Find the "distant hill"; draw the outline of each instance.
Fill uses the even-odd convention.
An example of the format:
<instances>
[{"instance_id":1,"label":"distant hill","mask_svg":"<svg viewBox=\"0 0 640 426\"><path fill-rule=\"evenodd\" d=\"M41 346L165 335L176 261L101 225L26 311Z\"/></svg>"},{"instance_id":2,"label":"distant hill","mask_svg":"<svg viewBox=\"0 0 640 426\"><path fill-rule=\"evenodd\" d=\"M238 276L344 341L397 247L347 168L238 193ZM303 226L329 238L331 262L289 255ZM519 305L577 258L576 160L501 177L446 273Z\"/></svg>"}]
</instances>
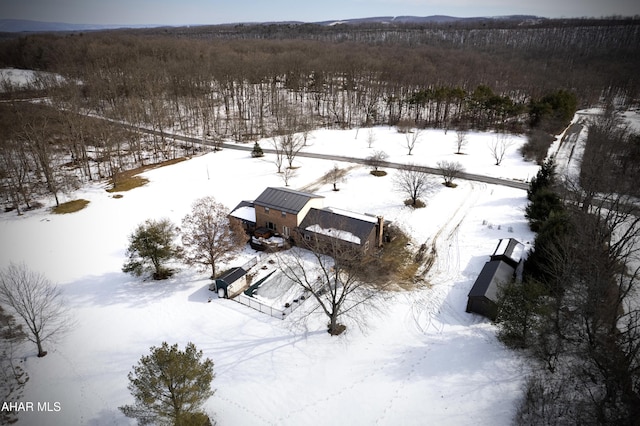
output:
<instances>
[{"instance_id":1,"label":"distant hill","mask_svg":"<svg viewBox=\"0 0 640 426\"><path fill-rule=\"evenodd\" d=\"M432 15L423 17L415 16L389 16L362 18L316 22L316 24L326 25L347 24L380 23L443 23L464 21L469 22L491 20L509 20L520 21L545 19L536 16L522 15L514 15L491 17L476 17L464 18L441 15Z\"/></svg>"},{"instance_id":2,"label":"distant hill","mask_svg":"<svg viewBox=\"0 0 640 426\"><path fill-rule=\"evenodd\" d=\"M434 15L425 17L413 16L392 16L372 17L338 20L332 20L313 22L315 24L328 26L332 25L347 24L358 25L356 24L377 23L389 24L396 23L427 23L468 22L492 20L512 20L517 21L538 20L545 19L540 17L525 15L515 15L492 17L480 17L464 18L441 15ZM8 33L31 32L63 32L90 31L123 28L151 28L162 27L165 25L115 25L75 24L12 19L0 19L0 32ZM293 21L267 22L270 24L304 24L304 22ZM259 22L253 22L250 24L262 24Z\"/></svg>"},{"instance_id":3,"label":"distant hill","mask_svg":"<svg viewBox=\"0 0 640 426\"><path fill-rule=\"evenodd\" d=\"M105 25L83 24L76 24L36 21L29 20L7 19L0 19L0 32L7 32L11 33L22 32L63 32L86 31L111 29L122 28L145 28L158 27L161 25Z\"/></svg>"}]
</instances>

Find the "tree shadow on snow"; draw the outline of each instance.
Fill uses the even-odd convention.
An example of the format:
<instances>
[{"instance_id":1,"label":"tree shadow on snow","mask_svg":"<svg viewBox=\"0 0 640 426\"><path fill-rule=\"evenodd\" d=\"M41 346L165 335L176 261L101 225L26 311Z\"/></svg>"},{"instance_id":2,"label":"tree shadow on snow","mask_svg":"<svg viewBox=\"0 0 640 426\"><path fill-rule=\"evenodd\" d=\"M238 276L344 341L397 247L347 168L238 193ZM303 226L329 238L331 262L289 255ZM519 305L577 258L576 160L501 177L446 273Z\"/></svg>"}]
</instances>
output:
<instances>
[{"instance_id":1,"label":"tree shadow on snow","mask_svg":"<svg viewBox=\"0 0 640 426\"><path fill-rule=\"evenodd\" d=\"M106 306L120 304L139 307L157 300L170 297L176 293L190 288L197 279L179 272L169 279L156 281L151 279L136 278L121 272L112 272L97 276L89 276L81 278L69 284L62 286L66 298L75 306L90 305Z\"/></svg>"}]
</instances>

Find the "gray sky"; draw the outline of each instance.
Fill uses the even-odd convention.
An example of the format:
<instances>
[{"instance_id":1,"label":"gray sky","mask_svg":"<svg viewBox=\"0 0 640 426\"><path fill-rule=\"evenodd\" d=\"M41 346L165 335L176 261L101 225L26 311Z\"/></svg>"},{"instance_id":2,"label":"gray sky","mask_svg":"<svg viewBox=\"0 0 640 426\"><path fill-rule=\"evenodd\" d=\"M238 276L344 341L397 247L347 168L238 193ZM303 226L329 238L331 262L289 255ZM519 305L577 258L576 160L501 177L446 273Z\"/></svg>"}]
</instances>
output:
<instances>
[{"instance_id":1,"label":"gray sky","mask_svg":"<svg viewBox=\"0 0 640 426\"><path fill-rule=\"evenodd\" d=\"M0 0L0 19L24 19L42 21L84 24L155 24L176 25L295 20L308 22L377 16L413 15L417 16L446 15L461 17L525 14L552 18L561 17L598 17L616 15L631 16L640 15L640 1L634 0L408 0L320 0L316 1L294 0L92 0Z\"/></svg>"}]
</instances>

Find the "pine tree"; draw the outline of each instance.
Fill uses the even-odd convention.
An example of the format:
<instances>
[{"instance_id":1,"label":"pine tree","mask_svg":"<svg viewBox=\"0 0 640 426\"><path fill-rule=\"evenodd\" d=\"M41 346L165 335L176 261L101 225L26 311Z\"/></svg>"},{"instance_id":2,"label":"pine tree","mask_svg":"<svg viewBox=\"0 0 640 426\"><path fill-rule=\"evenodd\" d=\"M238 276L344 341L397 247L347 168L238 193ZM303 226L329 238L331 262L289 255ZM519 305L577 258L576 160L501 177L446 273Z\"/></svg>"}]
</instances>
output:
<instances>
[{"instance_id":1,"label":"pine tree","mask_svg":"<svg viewBox=\"0 0 640 426\"><path fill-rule=\"evenodd\" d=\"M556 182L556 177L555 164L552 158L546 160L538 171L535 177L532 178L530 182L529 188L527 191L527 198L531 201L533 197L536 193L542 189L552 187Z\"/></svg>"},{"instance_id":2,"label":"pine tree","mask_svg":"<svg viewBox=\"0 0 640 426\"><path fill-rule=\"evenodd\" d=\"M196 349L194 343L188 343L183 351L179 350L177 344L170 346L164 341L160 347L151 347L151 355L142 356L138 363L128 375L129 383L128 387L136 402L132 405L126 405L119 408L126 416L137 419L140 424L196 425L201 426L210 425L211 421L202 410L203 403L214 394L210 384L214 378L213 361L208 358L203 359L203 352Z\"/></svg>"},{"instance_id":3,"label":"pine tree","mask_svg":"<svg viewBox=\"0 0 640 426\"><path fill-rule=\"evenodd\" d=\"M122 272L132 273L137 276L141 275L147 270L152 270L154 279L158 280L167 278L172 275L172 270L165 267L165 263L169 260L179 255L179 249L174 245L174 241L177 235L177 229L168 219L153 220L149 219L139 225L129 238L130 243L126 253L129 260L123 265Z\"/></svg>"},{"instance_id":4,"label":"pine tree","mask_svg":"<svg viewBox=\"0 0 640 426\"><path fill-rule=\"evenodd\" d=\"M264 156L264 153L258 142L255 142L251 155L253 158L262 157Z\"/></svg>"}]
</instances>

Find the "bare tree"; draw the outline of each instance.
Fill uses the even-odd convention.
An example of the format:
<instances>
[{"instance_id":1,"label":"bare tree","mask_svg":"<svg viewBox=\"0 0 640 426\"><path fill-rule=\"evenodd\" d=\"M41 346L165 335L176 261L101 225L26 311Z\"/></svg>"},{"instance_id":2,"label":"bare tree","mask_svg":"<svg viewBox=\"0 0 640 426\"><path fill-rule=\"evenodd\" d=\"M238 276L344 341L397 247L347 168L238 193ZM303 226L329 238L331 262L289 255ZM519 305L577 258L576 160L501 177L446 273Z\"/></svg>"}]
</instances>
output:
<instances>
[{"instance_id":1,"label":"bare tree","mask_svg":"<svg viewBox=\"0 0 640 426\"><path fill-rule=\"evenodd\" d=\"M457 186L453 183L453 180L459 177L464 171L464 167L458 162L443 160L437 163L440 172L444 179L444 184L448 187L453 187Z\"/></svg>"},{"instance_id":2,"label":"bare tree","mask_svg":"<svg viewBox=\"0 0 640 426\"><path fill-rule=\"evenodd\" d=\"M297 170L293 168L289 167L286 167L280 176L287 187L288 187L291 180L293 178L297 175Z\"/></svg>"},{"instance_id":3,"label":"bare tree","mask_svg":"<svg viewBox=\"0 0 640 426\"><path fill-rule=\"evenodd\" d=\"M211 195L199 199L194 202L190 213L185 216L182 221L182 242L184 246L184 251L183 255L187 263L191 265L196 264L211 268L211 279L215 278L216 272L216 263L227 260L233 256L242 246L246 242L245 233L239 221L228 217L228 211L225 206L215 200Z\"/></svg>"},{"instance_id":4,"label":"bare tree","mask_svg":"<svg viewBox=\"0 0 640 426\"><path fill-rule=\"evenodd\" d=\"M408 196L410 198L405 203L415 208L422 207L423 205L420 199L425 194L434 187L434 182L428 174L423 171L420 167L414 164L408 164L397 171L394 180L395 187L398 191Z\"/></svg>"},{"instance_id":5,"label":"bare tree","mask_svg":"<svg viewBox=\"0 0 640 426\"><path fill-rule=\"evenodd\" d=\"M405 133L405 146L407 147L408 151L408 155L412 155L412 152L420 138L422 133L422 131L418 129L414 129L413 131L409 131Z\"/></svg>"},{"instance_id":6,"label":"bare tree","mask_svg":"<svg viewBox=\"0 0 640 426\"><path fill-rule=\"evenodd\" d=\"M285 134L280 138L281 148L288 162L289 168L293 167L293 162L299 151L303 148L305 141L303 138L298 135L294 134Z\"/></svg>"},{"instance_id":7,"label":"bare tree","mask_svg":"<svg viewBox=\"0 0 640 426\"><path fill-rule=\"evenodd\" d=\"M366 138L368 148L372 148L372 147L375 142L376 138L375 133L373 130L374 129L369 129L367 133L367 140Z\"/></svg>"},{"instance_id":8,"label":"bare tree","mask_svg":"<svg viewBox=\"0 0 640 426\"><path fill-rule=\"evenodd\" d=\"M333 191L339 191L337 185L345 180L345 174L346 174L345 170L339 168L338 164L334 164L333 168L328 172L326 176L328 180L333 186Z\"/></svg>"},{"instance_id":9,"label":"bare tree","mask_svg":"<svg viewBox=\"0 0 640 426\"><path fill-rule=\"evenodd\" d=\"M301 245L305 249L297 248L278 255L279 268L287 278L310 294L318 304L319 308L329 320L328 331L331 335L337 335L343 332L346 326L340 322L346 315L360 322L360 315L349 315L357 308L361 306L370 306L376 296L380 294L380 290L373 288L366 276L367 265L371 260L356 249L338 238L320 238L316 235L308 239L304 239Z\"/></svg>"},{"instance_id":10,"label":"bare tree","mask_svg":"<svg viewBox=\"0 0 640 426\"><path fill-rule=\"evenodd\" d=\"M468 135L466 130L457 130L456 133L456 154L462 154L462 150L468 143L467 135L468 137Z\"/></svg>"},{"instance_id":11,"label":"bare tree","mask_svg":"<svg viewBox=\"0 0 640 426\"><path fill-rule=\"evenodd\" d=\"M513 143L512 139L508 134L504 133L497 133L493 139L489 146L491 154L495 161L495 165L499 166L501 164L508 149Z\"/></svg>"},{"instance_id":12,"label":"bare tree","mask_svg":"<svg viewBox=\"0 0 640 426\"><path fill-rule=\"evenodd\" d=\"M277 168L277 173L281 173L283 163L284 159L284 153L282 147L282 136L272 137L271 144L274 150L275 158L274 162Z\"/></svg>"},{"instance_id":13,"label":"bare tree","mask_svg":"<svg viewBox=\"0 0 640 426\"><path fill-rule=\"evenodd\" d=\"M378 172L380 167L382 167L385 163L385 161L388 156L385 152L377 150L370 156L365 159L365 164L373 168L373 172Z\"/></svg>"},{"instance_id":14,"label":"bare tree","mask_svg":"<svg viewBox=\"0 0 640 426\"><path fill-rule=\"evenodd\" d=\"M70 328L71 324L66 306L62 295L62 291L43 275L32 271L24 264L11 264L0 272L0 303L10 307L21 320L28 331L27 339L37 345L38 357L43 357L48 353L43 348L43 344L62 334Z\"/></svg>"}]
</instances>

